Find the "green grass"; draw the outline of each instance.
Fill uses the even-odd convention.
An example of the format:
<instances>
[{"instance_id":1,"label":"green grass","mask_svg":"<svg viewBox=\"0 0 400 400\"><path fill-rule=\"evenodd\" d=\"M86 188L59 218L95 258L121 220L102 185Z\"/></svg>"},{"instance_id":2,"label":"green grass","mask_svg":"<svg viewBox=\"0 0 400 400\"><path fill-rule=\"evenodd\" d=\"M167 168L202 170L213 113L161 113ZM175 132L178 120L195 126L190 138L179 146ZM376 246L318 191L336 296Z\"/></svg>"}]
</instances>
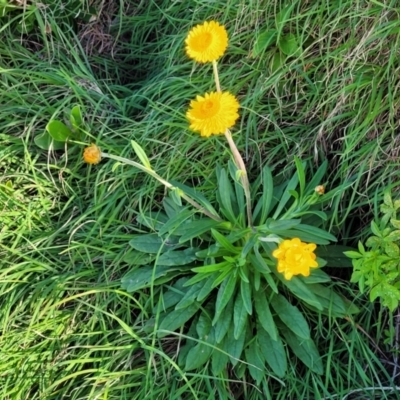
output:
<instances>
[{"instance_id":1,"label":"green grass","mask_svg":"<svg viewBox=\"0 0 400 400\"><path fill-rule=\"evenodd\" d=\"M325 157L329 160L328 188L343 185L349 186L341 197L335 196L329 208L329 226L345 245L365 238L385 188L398 189L398 109L400 102L397 82L400 66L397 55L399 26L396 1L291 1L294 10L286 16L282 32L292 32L303 46L299 56L289 58L277 70L271 71L272 48L257 57L251 57L257 34L275 26L284 1L189 2L164 1L112 2L100 9L100 22L94 26L112 44L100 53L102 41L79 42L88 27L77 23L72 1L61 14L58 2L34 11L36 27L29 35L21 35L16 28L24 14L18 11L1 19L0 70L0 388L1 399L266 399L321 399L364 398L396 399L388 388L394 387L392 345L384 343L384 332L391 322L386 312L370 304L348 283L349 273L342 268L331 272L346 279L339 286L362 307L354 322L309 316L316 342L324 359L326 374L318 377L294 361L283 382L268 376L259 388L247 377L239 379L230 370L218 377L211 376L208 369L186 372L177 365L177 354L185 336L160 339L142 330L158 292L141 291L129 295L120 289L120 277L128 271L129 239L142 230L135 218L146 211L159 208L165 192L161 186L135 169L120 166L114 171L111 160L90 168L81 161L82 146L69 146L68 151L46 152L36 147L33 141L51 118L65 119L68 110L78 103L83 108L88 129L88 142L96 142L107 152L134 158L129 140L134 139L144 147L154 168L163 177L185 181L213 197L214 165L229 160L227 146L221 138L202 139L188 130L185 114L189 99L212 88L211 67L194 65L184 55L183 42L188 29L210 17L226 24L230 37L229 53L220 61L221 86L238 95L242 107L240 121L233 132L253 178L266 163L274 168L275 174L287 178L294 170L293 156L302 157L314 171ZM51 34L44 33L45 24L51 25Z\"/></svg>"}]
</instances>

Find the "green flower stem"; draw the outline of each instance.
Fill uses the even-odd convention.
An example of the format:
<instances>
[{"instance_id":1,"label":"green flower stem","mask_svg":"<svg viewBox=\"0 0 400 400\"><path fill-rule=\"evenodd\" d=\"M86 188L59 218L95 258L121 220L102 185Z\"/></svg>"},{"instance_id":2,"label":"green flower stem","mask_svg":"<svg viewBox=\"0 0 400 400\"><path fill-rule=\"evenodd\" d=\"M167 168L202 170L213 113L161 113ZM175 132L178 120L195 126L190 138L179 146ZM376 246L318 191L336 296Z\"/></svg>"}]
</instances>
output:
<instances>
[{"instance_id":1,"label":"green flower stem","mask_svg":"<svg viewBox=\"0 0 400 400\"><path fill-rule=\"evenodd\" d=\"M119 162L130 165L148 174L157 180L170 190L174 190L175 189L179 190L179 195L183 198L190 204L206 215L210 218L216 221L219 221L223 222L221 218L213 214L207 210L187 195L180 189L175 187L170 183L157 174L153 169L145 167L141 164L123 157L101 152L101 157L106 158L112 159Z\"/></svg>"},{"instance_id":2,"label":"green flower stem","mask_svg":"<svg viewBox=\"0 0 400 400\"><path fill-rule=\"evenodd\" d=\"M232 137L231 133L228 128L225 133L225 136L227 140L234 158L235 163L237 168L242 172L241 176L241 180L243 188L245 193L247 214L248 226L253 227L252 217L251 200L250 187L248 179L246 167L244 163L243 159ZM214 76L217 92L221 92L221 88L219 78L218 70L217 66L217 62L215 60L212 62L213 68Z\"/></svg>"}]
</instances>

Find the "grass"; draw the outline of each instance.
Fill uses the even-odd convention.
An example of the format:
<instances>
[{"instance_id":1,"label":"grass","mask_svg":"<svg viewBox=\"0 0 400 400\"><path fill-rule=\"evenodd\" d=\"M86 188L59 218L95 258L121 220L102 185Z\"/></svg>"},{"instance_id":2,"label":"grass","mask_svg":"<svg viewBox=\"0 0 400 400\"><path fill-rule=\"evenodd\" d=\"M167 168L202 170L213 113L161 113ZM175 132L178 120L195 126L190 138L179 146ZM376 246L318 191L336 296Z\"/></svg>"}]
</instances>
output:
<instances>
[{"instance_id":1,"label":"grass","mask_svg":"<svg viewBox=\"0 0 400 400\"><path fill-rule=\"evenodd\" d=\"M215 162L225 163L230 157L224 142L217 137L205 141L188 131L184 115L189 99L211 88L210 66L197 66L185 58L182 41L191 26L211 17L227 25L231 40L228 53L220 63L222 86L239 95L242 119L233 133L253 177L266 163L274 168L275 174L286 178L294 171L293 158L297 154L315 171L323 159L329 159L328 188L344 184L349 188L329 205L329 226L345 245L367 237L369 223L386 188L398 189L398 73L398 12L395 1L232 1L222 6L220 2L176 2L156 1L96 3L99 18L91 25L75 17L77 4L67 2L63 14L57 1L33 12L36 27L27 35L21 35L16 28L31 11L17 11L2 18L0 53L0 205L0 391L2 399L240 399L336 399L395 398L393 368L392 342L384 343L384 332L393 322L385 311L371 304L345 281L339 284L361 308L354 321L310 318L317 343L324 357L326 373L318 377L294 361L286 378L281 382L268 376L259 388L248 377L238 378L230 371L215 378L207 369L185 372L177 364L177 349L184 337L161 339L142 331L156 293L141 291L130 295L120 289L120 277L129 270L129 239L142 229L135 220L138 215L159 207L165 190L140 172L106 162L90 168L81 161L81 146L71 146L65 151L42 151L32 142L51 118L66 119L66 111L78 103L84 111L89 140L97 143L107 152L134 158L129 141L134 138L145 148L154 168L165 178L185 181L212 195ZM283 34L291 31L302 45L298 56L289 58L278 68L270 68L276 49L274 45L255 58L251 54L258 34L277 25ZM349 275L343 268L333 271L336 276ZM287 4L291 8L285 13L278 14Z\"/></svg>"}]
</instances>

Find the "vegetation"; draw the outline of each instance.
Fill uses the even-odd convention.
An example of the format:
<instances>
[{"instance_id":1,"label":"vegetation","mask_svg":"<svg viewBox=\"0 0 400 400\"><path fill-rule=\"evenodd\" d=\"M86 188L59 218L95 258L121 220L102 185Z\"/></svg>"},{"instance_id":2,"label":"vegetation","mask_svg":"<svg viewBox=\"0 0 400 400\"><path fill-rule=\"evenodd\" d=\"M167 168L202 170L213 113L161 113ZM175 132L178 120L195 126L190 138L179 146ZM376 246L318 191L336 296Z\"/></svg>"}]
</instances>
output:
<instances>
[{"instance_id":1,"label":"vegetation","mask_svg":"<svg viewBox=\"0 0 400 400\"><path fill-rule=\"evenodd\" d=\"M352 261L339 252L324 270L330 277L329 285L359 309L359 314L336 317L331 313L322 314L300 305L323 366L320 374L300 361L288 346L284 349L290 360L283 378L269 372L257 384L256 369L241 374L230 366L222 373L214 373L209 362L189 371L179 358L180 350L189 342L187 329L161 337L148 327L164 285L148 285L128 292L120 280L132 270L132 239L152 230L142 222L152 213L160 213L168 195L164 187L140 170L108 160L93 166L82 162L83 147L95 142L105 152L137 161L131 139L145 150L152 168L169 181L179 181L202 192L211 203L217 202L215 164L227 166L232 155L222 137L203 138L189 130L185 114L191 99L212 87L212 64L198 65L186 58L183 39L194 25L213 19L227 26L230 47L219 63L221 84L240 100L240 118L232 132L253 182L267 165L276 183L286 182L296 173L299 159L304 165L307 184L326 161L324 184L331 194L323 208L327 218L323 226L347 250L377 233L369 230L373 219L381 229L379 209L385 193L392 192L394 205L399 184L398 171L398 43L399 17L396 1L271 1L189 2L164 1L82 2L54 0L45 4L0 3L0 87L0 202L0 394L3 399L240 399L335 399L396 398L398 381L398 317L380 304L370 303L368 289L363 293L351 281ZM50 121L62 122L75 135L72 141L53 148L45 137ZM80 122L75 110L80 109L84 119ZM247 366L242 356L236 364Z\"/></svg>"}]
</instances>

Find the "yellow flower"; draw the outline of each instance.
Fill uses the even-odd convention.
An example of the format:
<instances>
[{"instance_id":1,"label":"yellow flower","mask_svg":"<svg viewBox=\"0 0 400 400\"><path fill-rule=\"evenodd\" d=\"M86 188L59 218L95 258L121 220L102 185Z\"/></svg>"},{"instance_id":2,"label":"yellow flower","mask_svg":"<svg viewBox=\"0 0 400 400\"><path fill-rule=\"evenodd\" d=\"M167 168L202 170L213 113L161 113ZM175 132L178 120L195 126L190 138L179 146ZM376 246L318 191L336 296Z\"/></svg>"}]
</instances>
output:
<instances>
[{"instance_id":1,"label":"yellow flower","mask_svg":"<svg viewBox=\"0 0 400 400\"><path fill-rule=\"evenodd\" d=\"M323 185L319 185L314 188L316 189L314 189L317 194L322 195L325 193L325 187Z\"/></svg>"},{"instance_id":2,"label":"yellow flower","mask_svg":"<svg viewBox=\"0 0 400 400\"><path fill-rule=\"evenodd\" d=\"M196 100L192 100L190 104L190 109L187 111L186 116L190 123L190 130L199 131L201 136L209 137L211 135L224 134L226 130L234 125L239 116L238 114L239 104L235 97L228 92L212 92L204 94L204 97L200 96L196 96Z\"/></svg>"},{"instance_id":3,"label":"yellow flower","mask_svg":"<svg viewBox=\"0 0 400 400\"><path fill-rule=\"evenodd\" d=\"M185 41L186 45L186 52L189 57L200 63L204 63L214 61L221 57L224 53L227 47L228 41L228 36L225 27L214 21L206 22L191 29Z\"/></svg>"},{"instance_id":4,"label":"yellow flower","mask_svg":"<svg viewBox=\"0 0 400 400\"><path fill-rule=\"evenodd\" d=\"M101 151L99 147L94 144L89 145L91 146L85 148L83 155L83 158L86 163L93 164L98 164L101 160Z\"/></svg>"},{"instance_id":5,"label":"yellow flower","mask_svg":"<svg viewBox=\"0 0 400 400\"><path fill-rule=\"evenodd\" d=\"M310 276L310 268L315 268L319 266L315 260L317 256L312 252L316 249L316 245L312 243L308 244L301 242L299 238L295 238L290 240L284 240L272 254L276 258L278 259L278 272L283 273L286 280L290 280L295 275Z\"/></svg>"}]
</instances>

